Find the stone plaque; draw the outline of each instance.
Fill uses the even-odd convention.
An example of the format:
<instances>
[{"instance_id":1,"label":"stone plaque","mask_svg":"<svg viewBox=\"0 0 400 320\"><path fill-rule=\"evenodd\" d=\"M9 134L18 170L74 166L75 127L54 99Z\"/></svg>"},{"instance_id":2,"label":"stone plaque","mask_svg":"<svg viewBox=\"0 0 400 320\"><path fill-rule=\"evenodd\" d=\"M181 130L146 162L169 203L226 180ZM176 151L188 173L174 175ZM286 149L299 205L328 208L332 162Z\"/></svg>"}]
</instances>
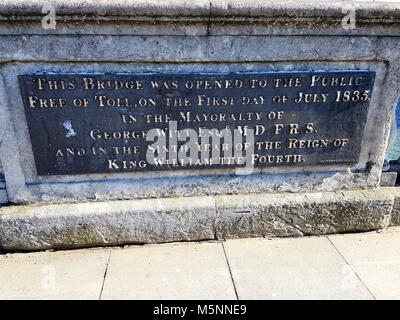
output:
<instances>
[{"instance_id":1,"label":"stone plaque","mask_svg":"<svg viewBox=\"0 0 400 320\"><path fill-rule=\"evenodd\" d=\"M350 164L358 161L375 76L375 72L364 70L341 70L334 71L262 72L237 73L155 74L151 73L135 74L42 74L20 75L19 80L34 157L38 175L53 175L128 172L132 171L227 168L250 166L291 166L325 164Z\"/></svg>"}]
</instances>

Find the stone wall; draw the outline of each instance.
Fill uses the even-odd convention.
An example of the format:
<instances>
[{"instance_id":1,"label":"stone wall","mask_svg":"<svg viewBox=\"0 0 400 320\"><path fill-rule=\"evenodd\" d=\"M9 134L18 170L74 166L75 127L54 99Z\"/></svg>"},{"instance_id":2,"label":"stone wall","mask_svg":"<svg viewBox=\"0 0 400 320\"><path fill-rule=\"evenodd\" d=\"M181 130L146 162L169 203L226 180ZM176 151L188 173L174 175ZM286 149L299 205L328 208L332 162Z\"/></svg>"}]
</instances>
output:
<instances>
[{"instance_id":1,"label":"stone wall","mask_svg":"<svg viewBox=\"0 0 400 320\"><path fill-rule=\"evenodd\" d=\"M311 192L374 188L379 186L382 166L390 124L390 116L399 95L393 88L398 88L400 63L398 11L394 5L374 4L357 4L357 29L345 30L340 23L343 17L341 3L336 2L327 6L310 1L280 5L258 1L239 2L229 5L222 1L201 2L192 5L184 1L176 0L163 4L152 2L122 1L98 4L91 0L87 5L75 0L68 5L61 0L56 8L57 28L53 30L42 29L39 2L34 1L29 7L16 7L12 1L3 1L0 7L0 31L7 36L0 36L0 130L4 130L4 139L0 154L6 174L8 196L11 202L16 203L99 201L153 198L224 195L227 191L234 194L250 193ZM340 162L301 168L285 167L258 168L254 175L236 176L234 170L194 170L163 172L135 172L49 176L37 176L18 80L18 75L42 73L170 73L276 72L294 70L340 70L367 70L376 72L374 89L358 162L348 165Z\"/></svg>"},{"instance_id":2,"label":"stone wall","mask_svg":"<svg viewBox=\"0 0 400 320\"><path fill-rule=\"evenodd\" d=\"M28 3L12 0L1 0L0 5L0 156L7 181L7 195L11 205L0 207L0 249L25 250L180 241L253 237L296 236L377 230L400 222L400 200L394 193L397 189L380 188L382 168L394 109L399 97L400 77L400 7L396 4L355 2L357 24L355 29L343 28L343 1L325 3L305 0L276 2L256 0L241 1L207 0L136 1L132 0L100 1L89 0L53 1L58 25L55 29L43 29L41 0L33 0ZM343 161L298 167L282 166L258 168L250 175L237 175L234 169L214 169L161 172L121 172L54 175L41 175L37 172L18 76L35 74L130 73L192 73L288 72L304 71L360 70L376 72L374 85L358 158L349 164ZM0 201L6 201L4 179L0 184Z\"/></svg>"}]
</instances>

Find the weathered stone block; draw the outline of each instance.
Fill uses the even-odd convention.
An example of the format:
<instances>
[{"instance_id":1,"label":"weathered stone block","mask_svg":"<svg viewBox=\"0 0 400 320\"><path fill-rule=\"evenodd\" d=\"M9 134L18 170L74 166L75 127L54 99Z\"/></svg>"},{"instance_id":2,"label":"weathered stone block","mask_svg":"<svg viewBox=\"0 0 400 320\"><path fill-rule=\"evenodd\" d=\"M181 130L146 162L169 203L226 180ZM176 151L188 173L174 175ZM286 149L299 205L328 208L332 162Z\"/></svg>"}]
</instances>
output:
<instances>
[{"instance_id":1,"label":"weathered stone block","mask_svg":"<svg viewBox=\"0 0 400 320\"><path fill-rule=\"evenodd\" d=\"M400 226L400 189L396 187L392 187L394 188L385 188L387 192L388 193L392 194L394 198L394 203L392 213L391 225L394 226Z\"/></svg>"},{"instance_id":2,"label":"weathered stone block","mask_svg":"<svg viewBox=\"0 0 400 320\"><path fill-rule=\"evenodd\" d=\"M390 222L390 216L393 205L393 197L384 191L374 190L372 191L353 191L289 194L270 194L236 195L182 198L150 199L91 203L13 206L0 208L0 248L8 250L42 250L56 248L152 243L178 241L212 240L245 237L264 237L318 235L340 232L352 232L373 230L387 227Z\"/></svg>"},{"instance_id":3,"label":"weathered stone block","mask_svg":"<svg viewBox=\"0 0 400 320\"><path fill-rule=\"evenodd\" d=\"M214 238L215 205L212 198L197 197L196 198L152 199L90 203L4 207L0 209L0 245L3 249L40 250L54 248L83 247L92 245L114 245L130 243L136 244L160 242L205 240Z\"/></svg>"},{"instance_id":4,"label":"weathered stone block","mask_svg":"<svg viewBox=\"0 0 400 320\"><path fill-rule=\"evenodd\" d=\"M216 226L216 234L218 238L224 238L252 236L257 237L316 235L335 233L365 231L387 227L390 222L390 217L394 198L383 191L375 190L373 191L354 191L322 193L296 194L268 194L225 196L216 197L218 220Z\"/></svg>"}]
</instances>

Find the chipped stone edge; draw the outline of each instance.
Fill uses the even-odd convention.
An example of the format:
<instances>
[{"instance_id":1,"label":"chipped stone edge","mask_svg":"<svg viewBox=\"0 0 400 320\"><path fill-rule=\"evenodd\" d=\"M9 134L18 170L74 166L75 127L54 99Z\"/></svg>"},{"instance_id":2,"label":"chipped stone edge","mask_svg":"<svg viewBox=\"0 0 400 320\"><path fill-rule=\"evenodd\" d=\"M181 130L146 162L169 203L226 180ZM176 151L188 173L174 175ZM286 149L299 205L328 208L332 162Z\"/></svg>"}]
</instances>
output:
<instances>
[{"instance_id":1,"label":"chipped stone edge","mask_svg":"<svg viewBox=\"0 0 400 320\"><path fill-rule=\"evenodd\" d=\"M289 194L254 194L135 200L66 204L11 206L0 208L0 249L29 251L38 250L76 248L97 246L155 243L183 241L220 240L231 238L297 236L366 231L382 229L390 226L395 198L392 192L387 192L386 188L367 190Z\"/></svg>"}]
</instances>

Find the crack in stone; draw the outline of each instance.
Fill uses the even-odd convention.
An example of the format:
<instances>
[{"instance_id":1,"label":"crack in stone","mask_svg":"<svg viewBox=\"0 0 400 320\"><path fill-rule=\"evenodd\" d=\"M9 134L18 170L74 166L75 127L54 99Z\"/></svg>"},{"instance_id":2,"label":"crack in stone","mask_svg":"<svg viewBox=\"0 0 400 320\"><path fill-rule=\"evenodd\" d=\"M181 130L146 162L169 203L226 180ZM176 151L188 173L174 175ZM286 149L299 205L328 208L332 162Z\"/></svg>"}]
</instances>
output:
<instances>
[{"instance_id":1,"label":"crack in stone","mask_svg":"<svg viewBox=\"0 0 400 320\"><path fill-rule=\"evenodd\" d=\"M225 258L229 272L233 287L235 294L237 300L240 300L237 286L233 275L231 266L229 260L224 243L221 243L223 250Z\"/></svg>"},{"instance_id":2,"label":"crack in stone","mask_svg":"<svg viewBox=\"0 0 400 320\"><path fill-rule=\"evenodd\" d=\"M103 299L102 298L102 296L104 289L105 281L106 279L109 266L111 255L111 251L110 249L109 254L105 270L103 276L103 280L102 285L99 296L99 300Z\"/></svg>"},{"instance_id":3,"label":"crack in stone","mask_svg":"<svg viewBox=\"0 0 400 320\"><path fill-rule=\"evenodd\" d=\"M213 204L215 209L215 219L213 224L213 228L214 240L218 240L217 231L217 223L219 216L218 208L217 207L215 197L212 197Z\"/></svg>"},{"instance_id":4,"label":"crack in stone","mask_svg":"<svg viewBox=\"0 0 400 320\"><path fill-rule=\"evenodd\" d=\"M294 229L298 231L303 235L301 236L305 236L309 234L309 233L306 232L302 230L297 226L296 226L289 222L284 218L278 214L276 212L275 216L282 220L286 225L288 225Z\"/></svg>"}]
</instances>

